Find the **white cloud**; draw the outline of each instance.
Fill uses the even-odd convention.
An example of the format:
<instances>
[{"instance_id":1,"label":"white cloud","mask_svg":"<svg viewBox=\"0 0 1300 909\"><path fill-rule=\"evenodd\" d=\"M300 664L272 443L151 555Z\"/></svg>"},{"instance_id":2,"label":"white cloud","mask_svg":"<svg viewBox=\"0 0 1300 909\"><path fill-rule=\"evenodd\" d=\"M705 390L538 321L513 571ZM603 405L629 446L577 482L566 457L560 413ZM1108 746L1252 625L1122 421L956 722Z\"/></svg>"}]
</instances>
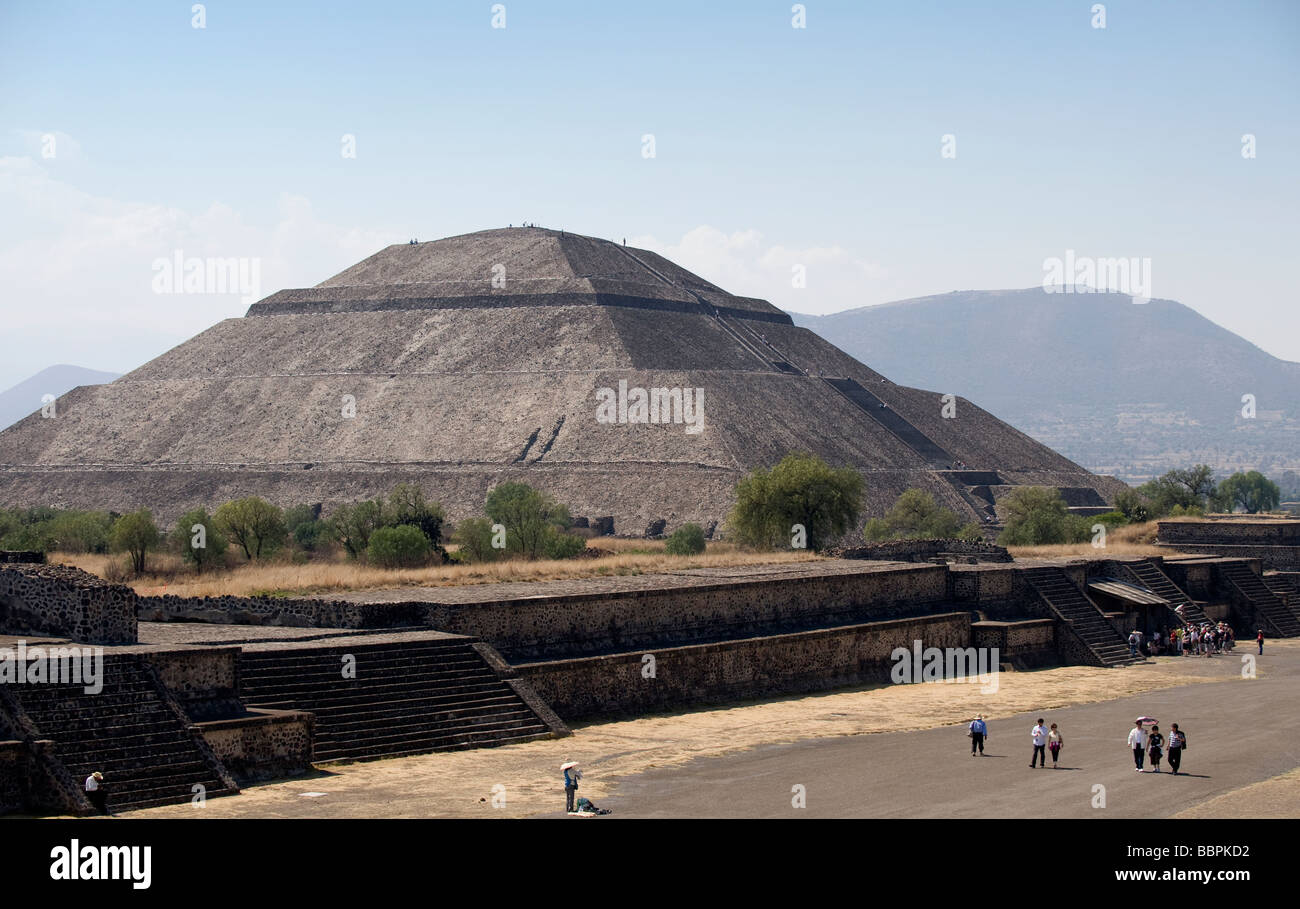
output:
<instances>
[{"instance_id":1,"label":"white cloud","mask_svg":"<svg viewBox=\"0 0 1300 909\"><path fill-rule=\"evenodd\" d=\"M77 162L84 161L85 157L79 142L67 133L56 130L13 129L9 131L17 137L20 147L33 157L53 162Z\"/></svg>"},{"instance_id":2,"label":"white cloud","mask_svg":"<svg viewBox=\"0 0 1300 909\"><path fill-rule=\"evenodd\" d=\"M91 195L53 176L41 160L30 157L2 157L0 161L0 302L7 337L22 339L22 345L6 344L6 362L0 365L0 387L6 387L55 362L122 371L131 369L222 319L242 315L247 306L238 293L162 295L153 292L154 262L182 250L184 257L260 259L260 297L283 287L310 286L388 244L404 239L395 232L350 229L319 220L307 198L280 195L274 224L252 224L229 206L216 201L200 212Z\"/></svg>"},{"instance_id":3,"label":"white cloud","mask_svg":"<svg viewBox=\"0 0 1300 909\"><path fill-rule=\"evenodd\" d=\"M727 233L703 224L689 231L676 243L665 243L651 236L629 238L630 244L654 251L735 294L763 298L784 309L813 314L825 314L863 305L878 299L885 290L886 271L880 264L868 261L840 247L797 247L767 244L760 232L752 229ZM807 284L802 288L793 286L794 266L803 266Z\"/></svg>"}]
</instances>

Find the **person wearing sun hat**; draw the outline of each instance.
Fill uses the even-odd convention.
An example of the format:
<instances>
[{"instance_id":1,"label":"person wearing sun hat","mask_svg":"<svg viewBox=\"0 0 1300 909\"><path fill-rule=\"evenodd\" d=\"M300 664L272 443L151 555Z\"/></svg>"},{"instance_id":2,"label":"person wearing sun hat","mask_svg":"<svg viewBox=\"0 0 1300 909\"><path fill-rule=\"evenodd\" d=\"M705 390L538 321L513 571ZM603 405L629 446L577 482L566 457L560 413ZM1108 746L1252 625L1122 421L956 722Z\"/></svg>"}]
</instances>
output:
<instances>
[{"instance_id":1,"label":"person wearing sun hat","mask_svg":"<svg viewBox=\"0 0 1300 909\"><path fill-rule=\"evenodd\" d=\"M566 799L566 811L572 814L575 810L575 799L581 772L578 768L578 761L568 761L561 765L563 776Z\"/></svg>"},{"instance_id":2,"label":"person wearing sun hat","mask_svg":"<svg viewBox=\"0 0 1300 909\"><path fill-rule=\"evenodd\" d=\"M99 771L95 771L86 778L84 786L87 797L94 807L104 814L108 814L107 803L107 794L103 779L103 774Z\"/></svg>"}]
</instances>

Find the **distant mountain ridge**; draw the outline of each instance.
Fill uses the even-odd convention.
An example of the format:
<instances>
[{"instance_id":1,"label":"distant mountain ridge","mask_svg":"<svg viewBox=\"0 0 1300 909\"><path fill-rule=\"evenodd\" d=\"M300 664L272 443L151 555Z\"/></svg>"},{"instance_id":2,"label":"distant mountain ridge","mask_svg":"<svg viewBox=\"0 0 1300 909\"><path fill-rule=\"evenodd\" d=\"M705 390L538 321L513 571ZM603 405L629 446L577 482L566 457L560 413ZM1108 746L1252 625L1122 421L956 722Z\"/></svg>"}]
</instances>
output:
<instances>
[{"instance_id":1,"label":"distant mountain ridge","mask_svg":"<svg viewBox=\"0 0 1300 909\"><path fill-rule=\"evenodd\" d=\"M1154 299L1144 304L1118 293L1048 293L1039 287L1022 290L961 291L859 308L821 317L790 313L797 325L809 328L892 380L971 398L991 412L1091 470L1135 480L1200 460L1224 471L1246 468L1273 471L1300 466L1300 364L1276 358L1176 301ZM1243 395L1254 395L1255 418L1243 418Z\"/></svg>"},{"instance_id":2,"label":"distant mountain ridge","mask_svg":"<svg viewBox=\"0 0 1300 909\"><path fill-rule=\"evenodd\" d=\"M0 429L4 429L32 413L41 409L43 396L47 394L59 397L77 386L106 384L118 378L121 374L90 369L72 365L61 364L46 368L33 376L0 393Z\"/></svg>"}]
</instances>

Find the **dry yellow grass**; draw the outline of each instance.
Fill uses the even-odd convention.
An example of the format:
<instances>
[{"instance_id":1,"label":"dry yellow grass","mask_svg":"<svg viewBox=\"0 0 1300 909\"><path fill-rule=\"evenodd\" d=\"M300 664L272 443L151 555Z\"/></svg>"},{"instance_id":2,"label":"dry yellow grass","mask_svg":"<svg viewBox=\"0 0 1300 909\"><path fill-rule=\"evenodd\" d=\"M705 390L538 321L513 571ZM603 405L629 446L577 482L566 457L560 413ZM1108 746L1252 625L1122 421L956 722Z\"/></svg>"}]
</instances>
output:
<instances>
[{"instance_id":1,"label":"dry yellow grass","mask_svg":"<svg viewBox=\"0 0 1300 909\"><path fill-rule=\"evenodd\" d=\"M1055 559L1085 557L1098 558L1109 556L1150 556L1170 554L1171 550L1153 545L1158 529L1155 521L1113 528L1107 531L1105 548L1095 548L1091 542L1035 546L1012 546L1007 549L1016 559Z\"/></svg>"},{"instance_id":2,"label":"dry yellow grass","mask_svg":"<svg viewBox=\"0 0 1300 909\"><path fill-rule=\"evenodd\" d=\"M129 583L141 595L172 594L182 596L245 596L267 593L319 595L349 591L412 586L449 586L503 582L538 581L648 573L695 568L815 561L821 557L805 552L750 552L728 543L712 543L704 554L693 556L672 556L662 551L662 544L651 541L617 541L637 545L618 548L659 549L650 553L620 552L594 559L513 561L467 565L446 564L415 569L389 570L346 561L319 561L297 564L275 562L244 564L232 570L207 573L203 575L165 573L144 575ZM114 556L52 553L49 561L70 564L103 578ZM610 537L592 541L595 548L612 549Z\"/></svg>"}]
</instances>

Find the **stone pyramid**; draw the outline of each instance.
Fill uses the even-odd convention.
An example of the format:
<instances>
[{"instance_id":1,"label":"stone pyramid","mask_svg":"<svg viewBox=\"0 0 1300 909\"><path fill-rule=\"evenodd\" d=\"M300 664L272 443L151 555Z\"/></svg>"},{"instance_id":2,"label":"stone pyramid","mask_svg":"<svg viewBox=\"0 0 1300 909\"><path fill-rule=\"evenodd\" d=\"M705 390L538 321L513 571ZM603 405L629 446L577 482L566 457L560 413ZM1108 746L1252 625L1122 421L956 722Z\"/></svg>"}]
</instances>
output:
<instances>
[{"instance_id":1,"label":"stone pyramid","mask_svg":"<svg viewBox=\"0 0 1300 909\"><path fill-rule=\"evenodd\" d=\"M942 392L898 386L809 331L764 300L733 295L651 252L561 231L525 227L483 231L431 242L390 246L315 287L277 292L108 385L78 387L58 400L54 419L34 414L0 434L0 503L124 509L146 506L168 522L190 507L257 493L283 505L323 502L324 508L384 493L399 481L416 482L455 519L480 513L487 491L500 482L518 479L548 490L577 516L610 517L620 535L694 521L706 526L724 520L738 478L797 449L861 470L867 481L867 515L882 513L908 487L923 487L966 518L981 519L1010 487L1027 484L1061 486L1071 506L1100 509L1122 484L1085 470L962 398L945 418Z\"/></svg>"}]
</instances>

